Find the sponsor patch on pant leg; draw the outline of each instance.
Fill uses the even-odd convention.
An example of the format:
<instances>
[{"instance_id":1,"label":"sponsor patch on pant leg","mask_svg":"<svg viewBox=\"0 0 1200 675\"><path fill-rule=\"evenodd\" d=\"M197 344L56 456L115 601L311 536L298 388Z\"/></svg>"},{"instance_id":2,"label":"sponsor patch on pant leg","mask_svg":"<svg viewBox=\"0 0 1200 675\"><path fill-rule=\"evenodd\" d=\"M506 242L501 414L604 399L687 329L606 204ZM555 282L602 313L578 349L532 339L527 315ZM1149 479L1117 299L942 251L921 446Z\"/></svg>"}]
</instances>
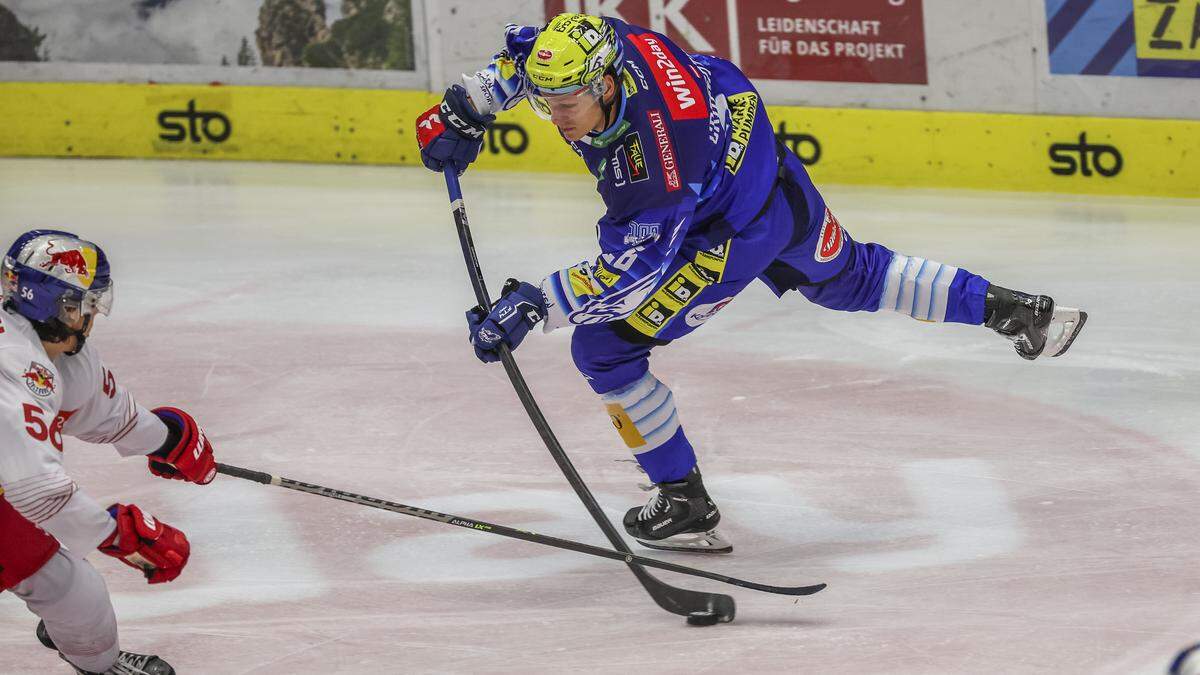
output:
<instances>
[{"instance_id":1,"label":"sponsor patch on pant leg","mask_svg":"<svg viewBox=\"0 0 1200 675\"><path fill-rule=\"evenodd\" d=\"M647 372L642 378L627 387L605 394L602 398L610 417L624 442L636 455L651 451L667 442L680 428L672 392L666 385Z\"/></svg>"}]
</instances>

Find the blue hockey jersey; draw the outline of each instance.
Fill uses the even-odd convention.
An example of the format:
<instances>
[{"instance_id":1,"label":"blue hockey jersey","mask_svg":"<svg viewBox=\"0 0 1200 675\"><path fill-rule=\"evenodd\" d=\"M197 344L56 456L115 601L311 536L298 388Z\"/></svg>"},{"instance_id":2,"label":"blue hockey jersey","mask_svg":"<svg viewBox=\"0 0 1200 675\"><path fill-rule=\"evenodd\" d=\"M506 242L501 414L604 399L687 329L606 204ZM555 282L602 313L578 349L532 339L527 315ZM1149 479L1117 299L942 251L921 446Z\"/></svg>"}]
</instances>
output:
<instances>
[{"instance_id":1,"label":"blue hockey jersey","mask_svg":"<svg viewBox=\"0 0 1200 675\"><path fill-rule=\"evenodd\" d=\"M724 263L722 244L755 219L773 191L779 163L774 135L762 102L751 82L731 63L718 57L688 54L661 34L606 17L623 43L624 60L618 116L610 128L570 144L594 176L607 210L597 225L600 256L549 274L540 285L549 308L545 331L573 324L589 324L626 319L662 284L672 261L681 256L692 262L697 284L719 281ZM522 66L537 36L537 28L508 26L505 49L483 70L463 81L479 111L492 114L515 106L525 97L526 85Z\"/></svg>"}]
</instances>

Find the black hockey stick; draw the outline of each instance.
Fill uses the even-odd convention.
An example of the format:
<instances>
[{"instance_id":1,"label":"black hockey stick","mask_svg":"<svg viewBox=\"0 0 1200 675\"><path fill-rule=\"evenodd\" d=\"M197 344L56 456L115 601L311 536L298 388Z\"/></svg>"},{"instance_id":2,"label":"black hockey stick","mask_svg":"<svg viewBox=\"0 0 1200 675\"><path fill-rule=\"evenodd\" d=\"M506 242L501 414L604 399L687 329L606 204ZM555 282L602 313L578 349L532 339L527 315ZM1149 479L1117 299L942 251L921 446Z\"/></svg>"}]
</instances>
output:
<instances>
[{"instance_id":1,"label":"black hockey stick","mask_svg":"<svg viewBox=\"0 0 1200 675\"><path fill-rule=\"evenodd\" d=\"M507 346L500 343L498 351L507 374L520 400L551 455L577 495L616 551L626 555L633 554L608 519L560 445L534 399ZM728 622L733 620L736 610L734 599L728 595L695 591L671 586L657 579L635 562L627 561L628 566L656 603L665 610L683 616L699 613L715 614L719 621ZM491 303L470 232L466 211L456 171L451 165L443 170L459 239L470 280L478 303L483 308L491 308Z\"/></svg>"},{"instance_id":2,"label":"black hockey stick","mask_svg":"<svg viewBox=\"0 0 1200 675\"><path fill-rule=\"evenodd\" d=\"M573 541L422 508L303 482L258 471L217 462L218 473L264 484L272 485L451 525L600 557L648 566L688 575L701 577L737 586L769 593L797 596L810 595L823 589L825 584L796 587L785 587L757 583L706 571Z\"/></svg>"}]
</instances>

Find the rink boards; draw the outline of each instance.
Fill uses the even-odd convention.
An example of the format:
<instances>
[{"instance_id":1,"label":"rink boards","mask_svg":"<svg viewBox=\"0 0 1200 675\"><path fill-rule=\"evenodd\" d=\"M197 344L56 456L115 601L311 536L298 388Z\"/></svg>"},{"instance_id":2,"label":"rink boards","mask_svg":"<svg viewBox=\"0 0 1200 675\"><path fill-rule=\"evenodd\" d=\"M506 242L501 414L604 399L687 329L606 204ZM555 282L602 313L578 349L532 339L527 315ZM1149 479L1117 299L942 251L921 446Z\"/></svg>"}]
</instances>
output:
<instances>
[{"instance_id":1,"label":"rink boards","mask_svg":"<svg viewBox=\"0 0 1200 675\"><path fill-rule=\"evenodd\" d=\"M432 93L400 90L238 86L0 82L0 156L113 157L386 164L419 164L412 120L440 98ZM829 183L1190 197L1200 197L1200 121L944 112L777 107L768 107L777 135L805 161L816 180ZM549 124L538 119L526 105L503 114L490 132L477 166L490 169L585 173L582 164Z\"/></svg>"}]
</instances>

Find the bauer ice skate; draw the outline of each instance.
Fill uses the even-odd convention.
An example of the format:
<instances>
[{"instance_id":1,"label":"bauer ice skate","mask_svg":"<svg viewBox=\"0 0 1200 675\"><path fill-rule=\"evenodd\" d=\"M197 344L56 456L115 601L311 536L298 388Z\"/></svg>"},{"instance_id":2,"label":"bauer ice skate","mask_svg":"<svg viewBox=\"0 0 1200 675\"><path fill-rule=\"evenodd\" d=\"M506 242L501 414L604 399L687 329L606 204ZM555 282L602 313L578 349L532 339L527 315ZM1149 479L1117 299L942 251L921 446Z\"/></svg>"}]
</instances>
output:
<instances>
[{"instance_id":1,"label":"bauer ice skate","mask_svg":"<svg viewBox=\"0 0 1200 675\"><path fill-rule=\"evenodd\" d=\"M657 483L658 493L643 507L634 507L627 512L623 520L626 531L646 547L662 550L713 553L727 553L732 551L732 545L714 530L720 520L719 511L706 492L698 468L694 468L681 481Z\"/></svg>"},{"instance_id":2,"label":"bauer ice skate","mask_svg":"<svg viewBox=\"0 0 1200 675\"><path fill-rule=\"evenodd\" d=\"M1056 358L1066 352L1082 329L1087 319L1087 313L1078 309L1056 306L1052 298L1042 295L1037 296L990 285L985 300L985 325L1013 341L1015 349L1020 356L1028 360L1033 360L1044 353Z\"/></svg>"},{"instance_id":3,"label":"bauer ice skate","mask_svg":"<svg viewBox=\"0 0 1200 675\"><path fill-rule=\"evenodd\" d=\"M120 650L117 662L113 667L103 673L93 674L73 666L77 674L82 675L175 675L174 669L162 659L153 655L144 655ZM47 632L44 621L40 621L36 629L37 639L46 647L57 651L57 647ZM60 657L65 661L65 657L60 653Z\"/></svg>"}]
</instances>

